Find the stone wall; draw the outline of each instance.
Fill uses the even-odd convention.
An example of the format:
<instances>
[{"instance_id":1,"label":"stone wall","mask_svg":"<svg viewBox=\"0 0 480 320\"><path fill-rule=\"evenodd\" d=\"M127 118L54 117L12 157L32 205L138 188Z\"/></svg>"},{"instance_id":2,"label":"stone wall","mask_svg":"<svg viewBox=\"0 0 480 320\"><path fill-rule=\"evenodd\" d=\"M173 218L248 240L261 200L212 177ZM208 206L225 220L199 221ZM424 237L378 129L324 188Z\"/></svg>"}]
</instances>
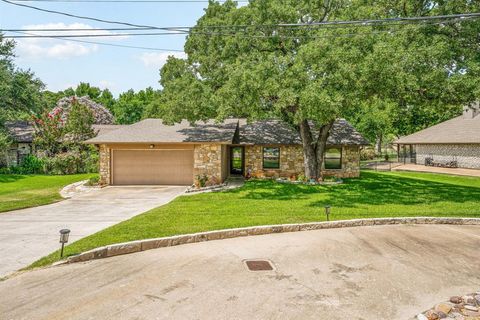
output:
<instances>
[{"instance_id":1,"label":"stone wall","mask_svg":"<svg viewBox=\"0 0 480 320\"><path fill-rule=\"evenodd\" d=\"M110 177L110 153L111 155L110 149L105 145L100 145L99 150L99 173L100 177L99 184L102 185L109 185L111 180Z\"/></svg>"},{"instance_id":2,"label":"stone wall","mask_svg":"<svg viewBox=\"0 0 480 320\"><path fill-rule=\"evenodd\" d=\"M449 144L436 144L432 145L416 145L416 154L417 164L425 164L425 157L432 157L434 161L443 162L447 162L455 160L458 162L458 166L462 168L467 168L480 169L480 144L455 144L457 145Z\"/></svg>"},{"instance_id":3,"label":"stone wall","mask_svg":"<svg viewBox=\"0 0 480 320\"><path fill-rule=\"evenodd\" d=\"M245 146L245 166L246 172L250 172L251 176L257 178L270 178L298 176L304 174L304 163L302 146L296 145L286 145L280 146L280 169L263 169L263 146L255 145L255 146ZM344 146L342 149L342 169L336 170L323 170L324 176L333 176L341 178L351 178L360 176L360 155L358 146Z\"/></svg>"},{"instance_id":4,"label":"stone wall","mask_svg":"<svg viewBox=\"0 0 480 320\"><path fill-rule=\"evenodd\" d=\"M194 181L198 180L198 177L207 176L209 180L207 184L212 185L217 184L222 182L222 144L199 144L194 146Z\"/></svg>"}]
</instances>

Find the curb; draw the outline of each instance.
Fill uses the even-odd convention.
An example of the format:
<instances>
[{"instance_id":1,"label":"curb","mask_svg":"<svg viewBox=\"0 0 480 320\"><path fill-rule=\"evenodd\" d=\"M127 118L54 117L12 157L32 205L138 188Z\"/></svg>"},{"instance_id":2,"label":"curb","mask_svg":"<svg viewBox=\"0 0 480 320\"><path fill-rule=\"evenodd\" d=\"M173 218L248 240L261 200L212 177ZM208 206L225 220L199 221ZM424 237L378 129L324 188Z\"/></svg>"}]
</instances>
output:
<instances>
[{"instance_id":1,"label":"curb","mask_svg":"<svg viewBox=\"0 0 480 320\"><path fill-rule=\"evenodd\" d=\"M442 224L453 225L480 225L480 218L446 218L424 217L415 217L411 218L384 218L364 219L344 220L328 222L320 222L296 224L290 224L272 225L220 230L159 238L140 240L110 245L93 249L68 258L57 263L59 264L83 262L87 261L143 251L165 247L215 240L219 240L247 236L262 235L276 233L293 232L314 230L368 226L393 225L403 224L404 225Z\"/></svg>"}]
</instances>

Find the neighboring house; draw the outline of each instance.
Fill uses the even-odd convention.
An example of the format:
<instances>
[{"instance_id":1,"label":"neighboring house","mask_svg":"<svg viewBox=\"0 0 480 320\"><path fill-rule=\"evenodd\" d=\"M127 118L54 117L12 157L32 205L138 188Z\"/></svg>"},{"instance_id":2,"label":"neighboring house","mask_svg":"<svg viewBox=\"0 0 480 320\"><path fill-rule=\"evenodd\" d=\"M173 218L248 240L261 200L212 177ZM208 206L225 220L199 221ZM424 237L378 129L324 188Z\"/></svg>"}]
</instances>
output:
<instances>
[{"instance_id":1,"label":"neighboring house","mask_svg":"<svg viewBox=\"0 0 480 320\"><path fill-rule=\"evenodd\" d=\"M421 164L425 164L427 157L438 163L447 163L453 161L457 162L458 167L480 169L480 105L477 103L464 107L463 115L441 123L408 136L403 137L394 142L398 145L399 160L405 162Z\"/></svg>"},{"instance_id":2,"label":"neighboring house","mask_svg":"<svg viewBox=\"0 0 480 320\"><path fill-rule=\"evenodd\" d=\"M200 178L206 178L210 184L222 183L229 175L249 175L253 177L288 177L302 175L304 171L303 151L299 134L282 122L274 120L260 121L249 123L244 119L228 119L218 124L213 121L199 122L193 125L186 121L171 126L163 124L161 119L147 119L86 141L86 143L98 145L100 152L100 179L102 184L123 185L155 185L159 184L172 185L190 185ZM342 177L359 177L359 151L361 146L369 144L347 121L340 119L335 122L328 140L328 148L325 158L324 175Z\"/></svg>"},{"instance_id":3,"label":"neighboring house","mask_svg":"<svg viewBox=\"0 0 480 320\"><path fill-rule=\"evenodd\" d=\"M36 153L33 143L35 129L33 123L26 121L7 121L5 126L12 142L9 149L7 150L6 163L7 166L14 166L21 165L24 159L27 155ZM102 125L100 124L92 126L97 136L108 133L114 130L124 127L123 125Z\"/></svg>"},{"instance_id":4,"label":"neighboring house","mask_svg":"<svg viewBox=\"0 0 480 320\"><path fill-rule=\"evenodd\" d=\"M13 166L21 164L26 156L34 152L33 141L34 131L34 127L30 122L26 121L9 121L5 123L5 128L6 128L12 142L7 152L6 159L6 166Z\"/></svg>"}]
</instances>

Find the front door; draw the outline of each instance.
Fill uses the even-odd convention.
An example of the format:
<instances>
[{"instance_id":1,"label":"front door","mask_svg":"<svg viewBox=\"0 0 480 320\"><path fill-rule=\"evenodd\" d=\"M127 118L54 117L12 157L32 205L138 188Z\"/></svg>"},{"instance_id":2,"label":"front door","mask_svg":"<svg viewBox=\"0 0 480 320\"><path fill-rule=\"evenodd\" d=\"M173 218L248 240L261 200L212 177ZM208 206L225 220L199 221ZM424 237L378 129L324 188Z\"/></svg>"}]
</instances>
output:
<instances>
[{"instance_id":1,"label":"front door","mask_svg":"<svg viewBox=\"0 0 480 320\"><path fill-rule=\"evenodd\" d=\"M241 147L237 146L235 147L231 147L230 150L230 173L232 174L239 175L243 175L244 171L244 147Z\"/></svg>"}]
</instances>

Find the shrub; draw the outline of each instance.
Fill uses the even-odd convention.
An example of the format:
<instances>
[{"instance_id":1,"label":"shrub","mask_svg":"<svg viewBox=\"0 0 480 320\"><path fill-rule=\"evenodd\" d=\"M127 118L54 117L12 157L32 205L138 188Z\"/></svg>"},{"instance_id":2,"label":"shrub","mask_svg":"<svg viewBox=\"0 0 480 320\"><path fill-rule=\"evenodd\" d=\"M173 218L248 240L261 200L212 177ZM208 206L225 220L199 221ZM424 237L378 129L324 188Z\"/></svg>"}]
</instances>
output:
<instances>
[{"instance_id":1,"label":"shrub","mask_svg":"<svg viewBox=\"0 0 480 320\"><path fill-rule=\"evenodd\" d=\"M41 158L39 158L34 155L27 155L24 159L22 163L19 167L23 174L33 174L44 173L44 160Z\"/></svg>"},{"instance_id":2,"label":"shrub","mask_svg":"<svg viewBox=\"0 0 480 320\"><path fill-rule=\"evenodd\" d=\"M95 186L99 185L99 178L100 180L99 176L95 176L95 177L90 178L85 185L90 186Z\"/></svg>"},{"instance_id":3,"label":"shrub","mask_svg":"<svg viewBox=\"0 0 480 320\"><path fill-rule=\"evenodd\" d=\"M363 160L374 160L376 156L375 150L371 149L362 149L360 152L360 159Z\"/></svg>"}]
</instances>

